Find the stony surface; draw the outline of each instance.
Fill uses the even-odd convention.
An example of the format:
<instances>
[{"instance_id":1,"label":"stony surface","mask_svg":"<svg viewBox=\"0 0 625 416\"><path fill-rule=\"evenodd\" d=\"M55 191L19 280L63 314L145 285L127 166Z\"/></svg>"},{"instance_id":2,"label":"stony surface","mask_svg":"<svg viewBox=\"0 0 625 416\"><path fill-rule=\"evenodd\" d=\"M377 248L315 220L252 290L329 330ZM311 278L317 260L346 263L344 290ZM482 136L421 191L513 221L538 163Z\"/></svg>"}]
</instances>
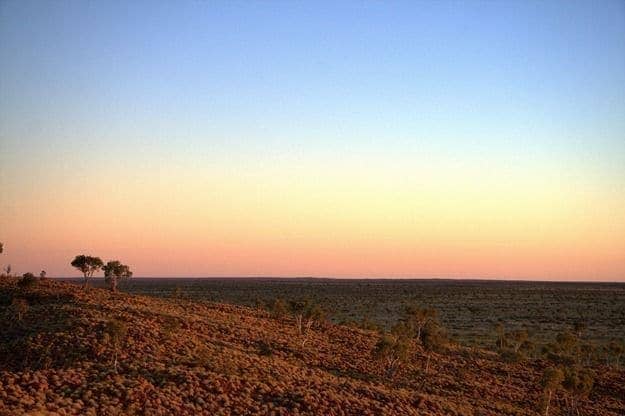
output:
<instances>
[{"instance_id":1,"label":"stony surface","mask_svg":"<svg viewBox=\"0 0 625 416\"><path fill-rule=\"evenodd\" d=\"M506 365L494 353L453 346L447 353L433 355L428 374L424 373L425 353L415 346L411 352L412 359L391 379L384 376L384 368L370 356L378 337L375 332L328 324L316 327L304 347L291 319L272 319L265 311L238 306L136 296L97 289L85 291L76 285L48 280L28 289L18 287L13 279L3 279L0 283L0 414L114 415L118 414L175 415L299 415L537 415L541 394L539 382L543 361ZM596 369L597 378L591 396L581 407L581 415L625 415L625 371L603 367ZM107 323L114 319L124 322L128 329L117 350L118 366L114 366L115 344L106 332ZM18 321L13 300L25 299L29 306ZM550 415L564 414L559 400L554 400Z\"/></svg>"}]
</instances>

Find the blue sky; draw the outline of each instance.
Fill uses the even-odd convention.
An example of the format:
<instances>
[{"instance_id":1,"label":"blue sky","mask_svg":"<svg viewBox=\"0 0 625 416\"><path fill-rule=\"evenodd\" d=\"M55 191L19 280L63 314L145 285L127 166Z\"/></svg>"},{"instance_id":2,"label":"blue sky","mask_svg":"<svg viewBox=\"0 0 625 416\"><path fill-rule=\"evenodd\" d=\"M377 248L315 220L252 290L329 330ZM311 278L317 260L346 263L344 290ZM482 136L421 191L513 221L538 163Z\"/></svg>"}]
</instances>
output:
<instances>
[{"instance_id":1,"label":"blue sky","mask_svg":"<svg viewBox=\"0 0 625 416\"><path fill-rule=\"evenodd\" d=\"M198 132L210 134L216 140L251 140L250 135L275 145L314 141L322 147L343 140L383 146L382 138L413 140L416 135L471 150L471 138L498 149L508 141L513 152L536 143L548 150L582 152L591 141L604 149L607 157L617 150L622 156L625 106L625 5L621 2L397 2L389 4L370 2L319 3L275 2L49 2L8 2L0 5L2 111L3 133L35 138L41 135L31 123L52 119L59 134L69 129L110 131L111 136L138 129L168 140L173 136L195 140Z\"/></svg>"},{"instance_id":2,"label":"blue sky","mask_svg":"<svg viewBox=\"0 0 625 416\"><path fill-rule=\"evenodd\" d=\"M361 181L401 180L391 166L429 166L453 172L445 181L470 177L485 181L494 176L531 178L528 189L546 181L548 188L599 188L605 199L622 202L625 192L625 3L621 1L548 1L315 2L1 1L0 10L0 181L7 200L43 201L53 189L104 182L92 168L106 166L118 184L142 170L159 178L174 170L191 177L209 175L207 169L227 171L225 176L254 175L273 169L275 175L290 175L296 166L339 174L366 166L375 173L360 175ZM19 206L9 204L13 222L19 219Z\"/></svg>"}]
</instances>

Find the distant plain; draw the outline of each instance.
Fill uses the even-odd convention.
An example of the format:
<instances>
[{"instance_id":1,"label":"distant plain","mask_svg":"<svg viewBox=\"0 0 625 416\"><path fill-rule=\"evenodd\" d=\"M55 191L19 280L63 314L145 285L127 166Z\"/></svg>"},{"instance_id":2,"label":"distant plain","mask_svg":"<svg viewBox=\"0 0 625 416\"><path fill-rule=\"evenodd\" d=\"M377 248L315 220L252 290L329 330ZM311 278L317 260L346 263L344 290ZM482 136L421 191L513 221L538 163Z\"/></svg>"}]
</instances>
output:
<instances>
[{"instance_id":1,"label":"distant plain","mask_svg":"<svg viewBox=\"0 0 625 416\"><path fill-rule=\"evenodd\" d=\"M551 341L558 333L572 328L577 321L586 324L585 338L592 342L602 343L625 339L625 283L497 281L478 280L398 279L262 278L134 278L124 283L122 290L132 293L161 297L181 297L203 301L228 303L256 307L265 305L278 298L286 300L312 299L324 308L333 322L358 325L373 324L388 328L401 316L407 306L431 307L437 310L442 321L452 338L463 345L494 348L497 324L503 324L506 330L527 329L531 337L540 344ZM95 279L94 285L104 285L101 280Z\"/></svg>"}]
</instances>

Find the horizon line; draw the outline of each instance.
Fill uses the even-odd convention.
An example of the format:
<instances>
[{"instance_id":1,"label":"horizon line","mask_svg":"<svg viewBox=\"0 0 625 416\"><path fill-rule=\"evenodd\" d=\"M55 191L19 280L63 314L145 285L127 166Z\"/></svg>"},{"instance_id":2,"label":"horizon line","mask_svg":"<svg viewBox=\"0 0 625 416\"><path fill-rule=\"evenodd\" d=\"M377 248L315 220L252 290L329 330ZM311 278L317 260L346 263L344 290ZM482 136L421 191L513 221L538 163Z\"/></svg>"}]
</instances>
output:
<instances>
[{"instance_id":1,"label":"horizon line","mask_svg":"<svg viewBox=\"0 0 625 416\"><path fill-rule=\"evenodd\" d=\"M488 278L478 277L472 278L450 277L338 277L316 276L275 276L260 275L256 276L137 276L133 276L131 280L136 279L197 279L216 280L220 279L247 280L343 280L355 280L359 281L366 280L409 281L452 281L475 282L516 282L539 283L608 283L625 284L625 280L549 280L517 278ZM82 280L83 276L57 276L53 277L47 277L53 279L77 279ZM91 277L91 280L104 280L103 276Z\"/></svg>"}]
</instances>

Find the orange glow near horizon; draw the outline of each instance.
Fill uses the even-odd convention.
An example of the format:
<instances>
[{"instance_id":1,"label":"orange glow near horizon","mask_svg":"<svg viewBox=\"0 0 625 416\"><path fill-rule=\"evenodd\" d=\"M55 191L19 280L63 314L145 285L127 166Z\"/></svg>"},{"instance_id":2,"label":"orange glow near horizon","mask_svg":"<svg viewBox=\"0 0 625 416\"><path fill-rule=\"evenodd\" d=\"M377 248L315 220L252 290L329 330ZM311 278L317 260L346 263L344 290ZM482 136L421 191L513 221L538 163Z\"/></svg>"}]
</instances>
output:
<instances>
[{"instance_id":1,"label":"orange glow near horizon","mask_svg":"<svg viewBox=\"0 0 625 416\"><path fill-rule=\"evenodd\" d=\"M6 249L2 263L11 263L16 272L45 270L52 276L77 276L68 263L74 255L82 253L118 259L133 266L136 276L276 276L461 278L624 281L625 201L579 181L567 189L557 175L546 173L539 177L509 172L498 178L467 170L461 175L388 166L374 175L354 166L337 166L325 172L310 172L301 167L243 168L236 176L223 170L188 169L159 177L159 173L134 175L129 172L99 172L85 195L80 192L84 184L79 178L62 188L29 195L25 189L1 222Z\"/></svg>"}]
</instances>

